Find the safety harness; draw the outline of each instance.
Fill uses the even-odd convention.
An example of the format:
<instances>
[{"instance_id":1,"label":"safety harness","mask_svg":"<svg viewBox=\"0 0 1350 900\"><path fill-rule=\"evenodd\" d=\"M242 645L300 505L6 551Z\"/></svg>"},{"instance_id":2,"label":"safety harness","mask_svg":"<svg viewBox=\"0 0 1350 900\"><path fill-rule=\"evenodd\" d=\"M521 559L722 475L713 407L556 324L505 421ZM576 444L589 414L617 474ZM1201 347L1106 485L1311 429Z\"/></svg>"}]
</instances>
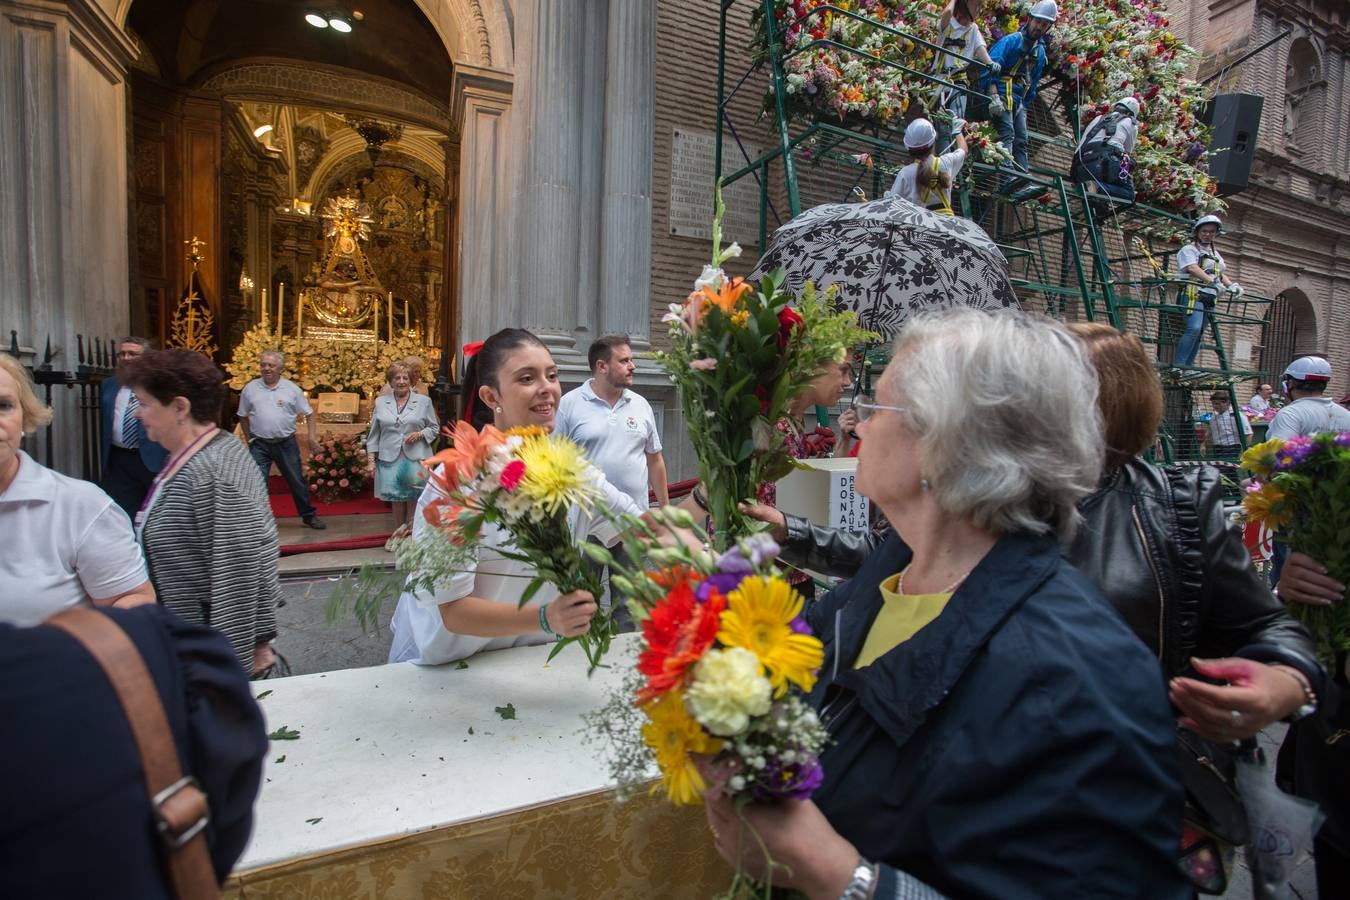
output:
<instances>
[{"instance_id":1,"label":"safety harness","mask_svg":"<svg viewBox=\"0 0 1350 900\"><path fill-rule=\"evenodd\" d=\"M1184 303L1186 315L1190 315L1194 311L1197 301L1206 296L1211 300L1217 300L1217 289L1202 290L1201 285L1195 281L1191 281L1181 289L1179 300ZM1200 252L1200 257L1197 262L1205 274L1217 279L1221 277L1225 269L1225 263L1210 249L1205 249L1196 244Z\"/></svg>"},{"instance_id":2,"label":"safety harness","mask_svg":"<svg viewBox=\"0 0 1350 900\"><path fill-rule=\"evenodd\" d=\"M941 171L941 161L937 154L933 153L928 159L916 164L915 180L917 189L918 183L919 166L927 166L934 177L934 182L924 188L920 200L921 205L933 212L942 215L951 216L955 215L948 195L942 190L940 181L937 180ZM939 205L933 205L930 201L935 193Z\"/></svg>"},{"instance_id":3,"label":"safety harness","mask_svg":"<svg viewBox=\"0 0 1350 900\"><path fill-rule=\"evenodd\" d=\"M1075 163L1081 166L1083 170L1109 184L1119 183L1120 178L1120 164L1123 158L1123 150L1110 142L1117 129L1119 122L1126 117L1124 113L1112 112L1098 120L1091 126L1076 152ZM1093 140L1100 132L1101 140Z\"/></svg>"},{"instance_id":4,"label":"safety harness","mask_svg":"<svg viewBox=\"0 0 1350 900\"><path fill-rule=\"evenodd\" d=\"M1028 54L1027 37L1023 32L1022 43L1022 50L1013 66L1003 74L1001 80L1003 84L1006 108L1010 112L1014 109L1013 86L1022 70ZM1040 41L1030 43L1030 53L1035 54ZM1030 78L1029 73L1025 76L1028 91L1030 86Z\"/></svg>"}]
</instances>

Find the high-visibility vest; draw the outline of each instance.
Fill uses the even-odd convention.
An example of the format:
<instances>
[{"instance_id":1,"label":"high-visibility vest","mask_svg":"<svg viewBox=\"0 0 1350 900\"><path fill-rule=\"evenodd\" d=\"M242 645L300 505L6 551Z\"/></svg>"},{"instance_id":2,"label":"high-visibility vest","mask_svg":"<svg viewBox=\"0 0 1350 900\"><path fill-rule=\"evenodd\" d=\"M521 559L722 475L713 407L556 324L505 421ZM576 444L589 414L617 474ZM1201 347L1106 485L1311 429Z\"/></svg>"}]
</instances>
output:
<instances>
[{"instance_id":1,"label":"high-visibility vest","mask_svg":"<svg viewBox=\"0 0 1350 900\"><path fill-rule=\"evenodd\" d=\"M1221 278L1225 268L1223 261L1209 250L1200 249L1200 257L1197 263L1206 274L1214 278ZM1200 283L1192 281L1182 289L1180 298L1185 304L1185 311L1188 315L1193 312L1197 301L1202 292ZM1217 298L1217 289L1210 288L1203 293L1211 293Z\"/></svg>"},{"instance_id":2,"label":"high-visibility vest","mask_svg":"<svg viewBox=\"0 0 1350 900\"><path fill-rule=\"evenodd\" d=\"M931 211L943 215L951 216L955 215L948 195L942 190L939 180L924 188L920 197L920 204ZM916 190L918 186L918 176L919 172L917 165L928 165L935 179L941 174L941 160L935 152L925 162L916 165L915 180ZM934 194L937 199L937 206L930 201Z\"/></svg>"}]
</instances>

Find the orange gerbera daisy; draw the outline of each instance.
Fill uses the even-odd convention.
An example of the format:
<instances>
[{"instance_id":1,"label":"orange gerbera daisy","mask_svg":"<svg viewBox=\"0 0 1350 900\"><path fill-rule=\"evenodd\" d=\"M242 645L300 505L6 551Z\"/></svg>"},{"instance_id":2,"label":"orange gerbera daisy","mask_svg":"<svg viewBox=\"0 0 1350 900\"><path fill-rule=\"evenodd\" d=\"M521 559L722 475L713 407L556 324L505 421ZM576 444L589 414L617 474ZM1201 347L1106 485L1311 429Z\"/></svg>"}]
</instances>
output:
<instances>
[{"instance_id":1,"label":"orange gerbera daisy","mask_svg":"<svg viewBox=\"0 0 1350 900\"><path fill-rule=\"evenodd\" d=\"M639 656L637 670L647 677L647 684L638 692L637 703L643 705L681 685L687 669L698 662L713 643L719 628L720 616L726 605L725 597L714 590L704 603L697 600L690 584L686 582L676 586L652 611L642 625L646 648Z\"/></svg>"}]
</instances>

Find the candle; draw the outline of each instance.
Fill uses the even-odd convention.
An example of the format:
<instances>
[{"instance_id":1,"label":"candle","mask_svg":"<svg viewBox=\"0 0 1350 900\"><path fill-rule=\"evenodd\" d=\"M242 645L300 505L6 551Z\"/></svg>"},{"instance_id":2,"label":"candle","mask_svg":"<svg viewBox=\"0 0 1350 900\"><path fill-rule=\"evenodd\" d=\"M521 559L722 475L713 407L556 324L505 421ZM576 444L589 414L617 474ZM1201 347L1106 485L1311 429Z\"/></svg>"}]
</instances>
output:
<instances>
[{"instance_id":1,"label":"candle","mask_svg":"<svg viewBox=\"0 0 1350 900\"><path fill-rule=\"evenodd\" d=\"M261 288L261 302L262 324L267 327L270 327L269 322L269 308L267 298L267 288Z\"/></svg>"},{"instance_id":2,"label":"candle","mask_svg":"<svg viewBox=\"0 0 1350 900\"><path fill-rule=\"evenodd\" d=\"M277 334L280 335L284 332L284 282L278 284L278 302L277 325Z\"/></svg>"},{"instance_id":3,"label":"candle","mask_svg":"<svg viewBox=\"0 0 1350 900\"><path fill-rule=\"evenodd\" d=\"M304 295L302 291L298 296L297 305L297 318L295 334L297 338L301 338L302 328L302 324L304 304Z\"/></svg>"},{"instance_id":4,"label":"candle","mask_svg":"<svg viewBox=\"0 0 1350 900\"><path fill-rule=\"evenodd\" d=\"M374 340L378 351L379 334L378 329L380 313L380 300L379 295L375 294L373 304L374 309L373 316L373 320Z\"/></svg>"},{"instance_id":5,"label":"candle","mask_svg":"<svg viewBox=\"0 0 1350 900\"><path fill-rule=\"evenodd\" d=\"M405 324L405 332L411 331L411 320L409 316L409 303L407 299L405 299L404 308Z\"/></svg>"},{"instance_id":6,"label":"candle","mask_svg":"<svg viewBox=\"0 0 1350 900\"><path fill-rule=\"evenodd\" d=\"M387 313L387 340L393 340L393 331L394 311L393 304L394 300L393 291L388 292Z\"/></svg>"}]
</instances>

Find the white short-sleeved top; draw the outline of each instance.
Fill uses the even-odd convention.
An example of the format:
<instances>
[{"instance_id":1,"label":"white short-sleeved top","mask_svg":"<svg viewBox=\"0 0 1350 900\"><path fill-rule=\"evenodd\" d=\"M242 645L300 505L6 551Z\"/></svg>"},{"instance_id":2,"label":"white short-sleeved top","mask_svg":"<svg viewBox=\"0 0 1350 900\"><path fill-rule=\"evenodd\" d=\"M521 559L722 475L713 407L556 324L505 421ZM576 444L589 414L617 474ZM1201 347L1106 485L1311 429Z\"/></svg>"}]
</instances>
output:
<instances>
[{"instance_id":1,"label":"white short-sleeved top","mask_svg":"<svg viewBox=\"0 0 1350 900\"><path fill-rule=\"evenodd\" d=\"M432 592L402 593L390 624L393 635L389 663L408 661L421 665L437 665L459 660L484 651L551 642L556 639L541 630L522 635L503 637L483 637L449 632L443 624L438 607L470 595L518 606L534 573L525 563L505 558L493 548L507 544L508 534L493 525L485 526L477 564L458 574ZM618 534L607 519L572 508L567 519L575 540L595 539L609 546ZM617 513L640 513L629 497L611 486L598 471L595 475L605 501ZM436 494L436 486L430 481L421 495L413 521L414 539L429 527L422 512ZM527 605L535 607L547 604L561 595L553 585L545 585Z\"/></svg>"},{"instance_id":2,"label":"white short-sleeved top","mask_svg":"<svg viewBox=\"0 0 1350 900\"><path fill-rule=\"evenodd\" d=\"M1201 285L1202 290L1207 288L1211 293L1214 289L1207 283L1202 282L1186 271L1189 265L1198 265L1207 273L1222 275L1227 267L1221 253L1211 247L1203 250L1194 242L1190 242L1177 251L1176 262L1178 272L1185 277Z\"/></svg>"},{"instance_id":3,"label":"white short-sleeved top","mask_svg":"<svg viewBox=\"0 0 1350 900\"><path fill-rule=\"evenodd\" d=\"M99 486L53 472L19 451L20 465L14 480L0 497L0 529L6 545L0 556L0 620L22 626L36 625L60 611L88 601L111 599L148 582L146 566L128 517Z\"/></svg>"},{"instance_id":4,"label":"white short-sleeved top","mask_svg":"<svg viewBox=\"0 0 1350 900\"><path fill-rule=\"evenodd\" d=\"M1303 397L1289 404L1280 410L1268 426L1267 439L1287 439L1298 436L1306 436L1327 431L1350 431L1350 411L1325 397Z\"/></svg>"},{"instance_id":5,"label":"white short-sleeved top","mask_svg":"<svg viewBox=\"0 0 1350 900\"><path fill-rule=\"evenodd\" d=\"M986 42L976 23L972 21L969 25L962 26L952 17L940 39L940 46L954 51L969 59L974 58L980 48L986 48ZM944 74L957 69L963 69L968 65L966 61L949 53L940 54L938 71Z\"/></svg>"},{"instance_id":6,"label":"white short-sleeved top","mask_svg":"<svg viewBox=\"0 0 1350 900\"><path fill-rule=\"evenodd\" d=\"M935 185L925 193L917 187L917 173L919 164L929 165L929 157L921 161L908 164L900 170L888 194L930 209L942 208L944 199L950 207L950 189L945 190ZM954 180L964 164L967 152L958 148L939 156L939 169Z\"/></svg>"},{"instance_id":7,"label":"white short-sleeved top","mask_svg":"<svg viewBox=\"0 0 1350 900\"><path fill-rule=\"evenodd\" d=\"M241 393L237 415L249 418L249 435L261 438L274 439L287 437L295 433L297 415L310 415L314 412L303 391L290 380L282 378L271 388L259 377L248 383Z\"/></svg>"},{"instance_id":8,"label":"white short-sleeved top","mask_svg":"<svg viewBox=\"0 0 1350 900\"><path fill-rule=\"evenodd\" d=\"M647 509L649 473L646 455L661 452L662 446L653 411L647 399L626 388L613 408L595 393L592 379L562 397L555 422L555 431L568 437L584 449L588 457L603 473L609 482L632 499L642 509Z\"/></svg>"}]
</instances>

